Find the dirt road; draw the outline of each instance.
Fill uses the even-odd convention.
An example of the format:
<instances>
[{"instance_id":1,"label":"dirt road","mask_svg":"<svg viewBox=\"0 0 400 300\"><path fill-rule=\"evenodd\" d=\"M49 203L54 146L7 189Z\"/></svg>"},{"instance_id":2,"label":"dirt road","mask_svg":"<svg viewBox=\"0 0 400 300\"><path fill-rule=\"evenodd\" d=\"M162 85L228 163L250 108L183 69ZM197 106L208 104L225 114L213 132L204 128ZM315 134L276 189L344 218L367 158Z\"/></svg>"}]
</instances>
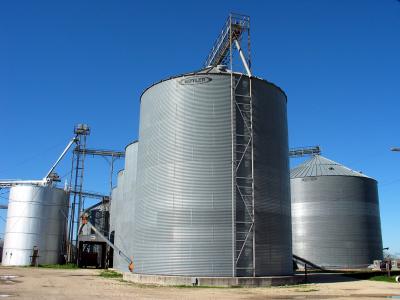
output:
<instances>
[{"instance_id":1,"label":"dirt road","mask_svg":"<svg viewBox=\"0 0 400 300\"><path fill-rule=\"evenodd\" d=\"M68 270L37 268L18 268L0 267L0 298L15 299L89 299L93 300L108 299L227 299L248 299L252 300L265 299L388 299L400 299L400 284L369 281L358 281L342 277L334 278L315 278L314 281L325 282L287 287L254 288L181 288L141 286L115 279L101 278L99 270Z\"/></svg>"}]
</instances>

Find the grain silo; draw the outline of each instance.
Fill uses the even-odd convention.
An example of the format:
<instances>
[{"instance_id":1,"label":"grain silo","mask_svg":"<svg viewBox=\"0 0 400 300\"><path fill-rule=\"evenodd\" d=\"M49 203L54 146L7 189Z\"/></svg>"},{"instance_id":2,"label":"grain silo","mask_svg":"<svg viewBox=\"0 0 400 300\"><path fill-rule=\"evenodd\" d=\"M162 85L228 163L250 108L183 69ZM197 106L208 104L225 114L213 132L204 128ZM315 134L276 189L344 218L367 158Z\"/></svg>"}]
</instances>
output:
<instances>
[{"instance_id":1,"label":"grain silo","mask_svg":"<svg viewBox=\"0 0 400 300\"><path fill-rule=\"evenodd\" d=\"M135 188L137 165L137 156L138 142L136 140L125 147L125 162L124 169L118 173L117 185L113 190L110 211L110 227L111 239L114 244L125 253L130 256L134 256L133 249L134 239L132 239L134 210ZM113 267L122 271L127 271L127 262L117 253L113 252Z\"/></svg>"},{"instance_id":2,"label":"grain silo","mask_svg":"<svg viewBox=\"0 0 400 300\"><path fill-rule=\"evenodd\" d=\"M289 181L286 96L280 88L271 83L259 78L231 72L222 65L170 78L157 83L145 90L141 98L140 123L133 235L135 272L149 274L209 276L247 276L286 275L292 273L291 227ZM236 93L245 96L248 86L252 86L254 145L254 207L245 201L249 191L232 180L234 176L245 179L252 167L246 163L239 175L232 167L232 159L241 160L240 154L234 153L232 136L238 148L247 126L237 111L232 117L231 79L236 87ZM254 235L248 235L250 226L252 213L254 217ZM246 152L244 142L241 149L242 153Z\"/></svg>"},{"instance_id":3,"label":"grain silo","mask_svg":"<svg viewBox=\"0 0 400 300\"><path fill-rule=\"evenodd\" d=\"M122 228L123 218L121 218L120 212L127 208L124 204L123 200L124 178L124 170L120 170L117 175L117 185L112 191L110 207L110 241L118 246L123 247L125 246L120 244L127 238L121 235ZM119 255L112 250L113 256L113 267L117 269L121 269L123 264L122 260ZM128 249L124 248L122 249L126 251Z\"/></svg>"},{"instance_id":4,"label":"grain silo","mask_svg":"<svg viewBox=\"0 0 400 300\"><path fill-rule=\"evenodd\" d=\"M234 277L288 275L293 274L291 234L290 183L289 175L286 95L278 86L251 74L249 16L230 14L201 70L172 77L154 84L146 89L141 96L139 139L137 150L135 178L127 179L127 165L123 174L122 197L119 183L113 194L114 207L111 211L111 223L115 231L115 244L122 248L117 239L123 209L127 211L126 194L132 206L128 227L120 230L122 239L127 245L125 254L133 254L134 272L140 274L177 275L199 277ZM244 71L235 71L232 53L237 50Z\"/></svg>"},{"instance_id":5,"label":"grain silo","mask_svg":"<svg viewBox=\"0 0 400 300\"><path fill-rule=\"evenodd\" d=\"M66 225L68 213L68 193L61 189L50 186L18 185L10 188L6 228L5 233L2 264L19 266L30 265L34 246L38 251L38 264L55 264L60 262L64 250L66 235Z\"/></svg>"},{"instance_id":6,"label":"grain silo","mask_svg":"<svg viewBox=\"0 0 400 300\"><path fill-rule=\"evenodd\" d=\"M291 170L292 227L293 235L293 253L318 265L330 268L362 268L372 264L373 260L382 259L382 244L377 181L363 174L350 169L319 155L314 155L311 159Z\"/></svg>"}]
</instances>

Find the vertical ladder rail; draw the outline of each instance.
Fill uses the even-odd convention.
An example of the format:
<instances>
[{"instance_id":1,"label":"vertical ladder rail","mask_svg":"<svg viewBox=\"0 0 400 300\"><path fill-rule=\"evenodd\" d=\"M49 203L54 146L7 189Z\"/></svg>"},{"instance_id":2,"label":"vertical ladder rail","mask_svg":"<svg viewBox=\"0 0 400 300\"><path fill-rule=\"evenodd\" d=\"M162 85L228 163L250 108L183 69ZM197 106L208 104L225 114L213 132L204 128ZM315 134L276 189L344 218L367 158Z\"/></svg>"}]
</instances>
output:
<instances>
[{"instance_id":1,"label":"vertical ladder rail","mask_svg":"<svg viewBox=\"0 0 400 300\"><path fill-rule=\"evenodd\" d=\"M255 276L255 226L254 193L254 173L253 150L253 126L251 84L251 77L243 77L238 80L248 80L248 89L245 94L243 90L237 90L244 85L236 84L233 90L235 105L235 114L241 124L235 131L235 176L236 198L236 207L243 207L243 209L237 212L235 221L237 230L240 234L237 233L235 245L236 247L236 266L237 270L242 270L241 275L251 276ZM247 260L247 264L244 268L241 264L241 260Z\"/></svg>"},{"instance_id":2,"label":"vertical ladder rail","mask_svg":"<svg viewBox=\"0 0 400 300\"><path fill-rule=\"evenodd\" d=\"M69 237L69 249L68 258L69 262L76 262L77 256L78 241L80 216L80 212L82 209L83 187L84 169L84 164L86 144L86 138L90 133L90 129L88 125L84 124L79 124L74 128L74 132L76 135L76 147L73 153L72 172L74 175L73 194L72 192L71 211L70 216L71 218L68 235ZM82 149L83 153L80 153Z\"/></svg>"},{"instance_id":3,"label":"vertical ladder rail","mask_svg":"<svg viewBox=\"0 0 400 300\"><path fill-rule=\"evenodd\" d=\"M252 80L250 52L250 20L248 16L231 13L225 23L210 52L204 63L204 67L215 66L222 64L228 64L230 68L231 124L232 151L231 155L232 173L232 276L255 276L255 225L254 178L253 121ZM234 73L234 65L233 52L235 48L246 72ZM247 43L244 49L240 42L247 37Z\"/></svg>"},{"instance_id":4,"label":"vertical ladder rail","mask_svg":"<svg viewBox=\"0 0 400 300\"><path fill-rule=\"evenodd\" d=\"M232 275L234 278L237 274L237 270L236 267L237 263L236 244L236 206L236 153L235 144L236 134L235 136L236 128L236 118L235 111L236 113L234 94L234 89L235 85L233 72L231 70L230 79L231 107L231 126L232 160L231 165L232 163L231 173L232 171L232 224ZM228 20L229 32L229 58L230 70L234 69L233 68L232 39L231 25L232 23L232 16L230 15ZM211 60L205 63L207 64L211 64Z\"/></svg>"},{"instance_id":5,"label":"vertical ladder rail","mask_svg":"<svg viewBox=\"0 0 400 300\"><path fill-rule=\"evenodd\" d=\"M246 62L244 51L240 45L240 38L247 35L249 51L249 18L245 16L230 15L231 36L230 51L231 82L232 100L233 104L232 119L234 123L232 127L233 146L234 152L233 158L234 186L235 193L233 194L235 206L235 263L236 275L243 276L255 276L255 231L254 188L253 122L252 82L251 81L250 56ZM239 52L240 59L248 76L238 75L233 72L233 57L232 59L233 47ZM240 32L240 35L234 34Z\"/></svg>"},{"instance_id":6,"label":"vertical ladder rail","mask_svg":"<svg viewBox=\"0 0 400 300\"><path fill-rule=\"evenodd\" d=\"M75 229L76 233L75 234L75 244L78 248L79 225L80 219L79 217L81 213L82 207L83 198L82 194L83 190L84 170L85 152L82 153L78 153L77 157L76 168L76 177L74 190L77 192L74 196L75 207L77 210L75 213L75 218L76 222ZM86 148L86 135L82 135L78 147L79 150Z\"/></svg>"}]
</instances>

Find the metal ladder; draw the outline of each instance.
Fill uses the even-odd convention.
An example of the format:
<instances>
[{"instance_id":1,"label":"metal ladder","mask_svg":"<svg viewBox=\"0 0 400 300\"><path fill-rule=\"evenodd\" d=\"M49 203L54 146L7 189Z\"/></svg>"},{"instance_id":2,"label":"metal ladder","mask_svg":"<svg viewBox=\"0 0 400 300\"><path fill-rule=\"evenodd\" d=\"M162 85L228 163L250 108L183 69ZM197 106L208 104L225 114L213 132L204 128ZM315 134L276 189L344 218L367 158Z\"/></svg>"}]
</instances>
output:
<instances>
[{"instance_id":1,"label":"metal ladder","mask_svg":"<svg viewBox=\"0 0 400 300\"><path fill-rule=\"evenodd\" d=\"M236 206L235 219L236 235L235 233L236 269L237 275L242 276L255 276L255 226L254 187L253 131L253 109L251 85L251 78L242 75L234 80L233 93L235 108L235 114L236 122L234 138L235 160L235 188ZM248 88L243 89L238 87L242 87L247 84Z\"/></svg>"},{"instance_id":2,"label":"metal ladder","mask_svg":"<svg viewBox=\"0 0 400 300\"><path fill-rule=\"evenodd\" d=\"M75 132L77 135L77 145L73 152L73 159L72 172L74 176L74 183L72 200L71 207L71 216L69 227L69 245L68 262L75 262L77 258L77 254L75 250L78 248L78 234L79 230L80 214L82 209L83 193L84 167L85 154L86 144L87 135L90 133L90 129L80 128L75 128ZM79 150L84 150L81 154Z\"/></svg>"},{"instance_id":3,"label":"metal ladder","mask_svg":"<svg viewBox=\"0 0 400 300\"><path fill-rule=\"evenodd\" d=\"M231 75L231 119L232 153L232 276L255 276L255 249L254 170L253 131L252 79L250 57L250 16L231 13L225 22L223 27L203 65L204 67L215 66L222 64L229 64ZM242 73L234 73L233 62L233 51L236 47L247 76ZM247 38L247 47L243 50L240 42Z\"/></svg>"}]
</instances>

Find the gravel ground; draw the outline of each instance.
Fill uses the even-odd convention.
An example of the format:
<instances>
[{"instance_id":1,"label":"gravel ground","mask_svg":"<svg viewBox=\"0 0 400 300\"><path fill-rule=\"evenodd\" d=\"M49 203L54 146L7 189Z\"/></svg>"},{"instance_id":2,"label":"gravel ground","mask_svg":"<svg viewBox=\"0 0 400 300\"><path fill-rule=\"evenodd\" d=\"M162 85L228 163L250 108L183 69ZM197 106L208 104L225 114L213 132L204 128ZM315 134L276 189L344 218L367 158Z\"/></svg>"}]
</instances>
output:
<instances>
[{"instance_id":1,"label":"gravel ground","mask_svg":"<svg viewBox=\"0 0 400 300\"><path fill-rule=\"evenodd\" d=\"M94 300L105 299L227 299L248 299L252 300L267 299L400 299L400 284L359 280L355 280L336 275L325 275L321 274L309 277L314 283L294 286L262 288L190 288L143 286L121 281L120 279L103 278L99 276L101 270L79 269L66 270L60 269L30 268L20 268L0 267L0 298L15 299L88 299Z\"/></svg>"}]
</instances>

